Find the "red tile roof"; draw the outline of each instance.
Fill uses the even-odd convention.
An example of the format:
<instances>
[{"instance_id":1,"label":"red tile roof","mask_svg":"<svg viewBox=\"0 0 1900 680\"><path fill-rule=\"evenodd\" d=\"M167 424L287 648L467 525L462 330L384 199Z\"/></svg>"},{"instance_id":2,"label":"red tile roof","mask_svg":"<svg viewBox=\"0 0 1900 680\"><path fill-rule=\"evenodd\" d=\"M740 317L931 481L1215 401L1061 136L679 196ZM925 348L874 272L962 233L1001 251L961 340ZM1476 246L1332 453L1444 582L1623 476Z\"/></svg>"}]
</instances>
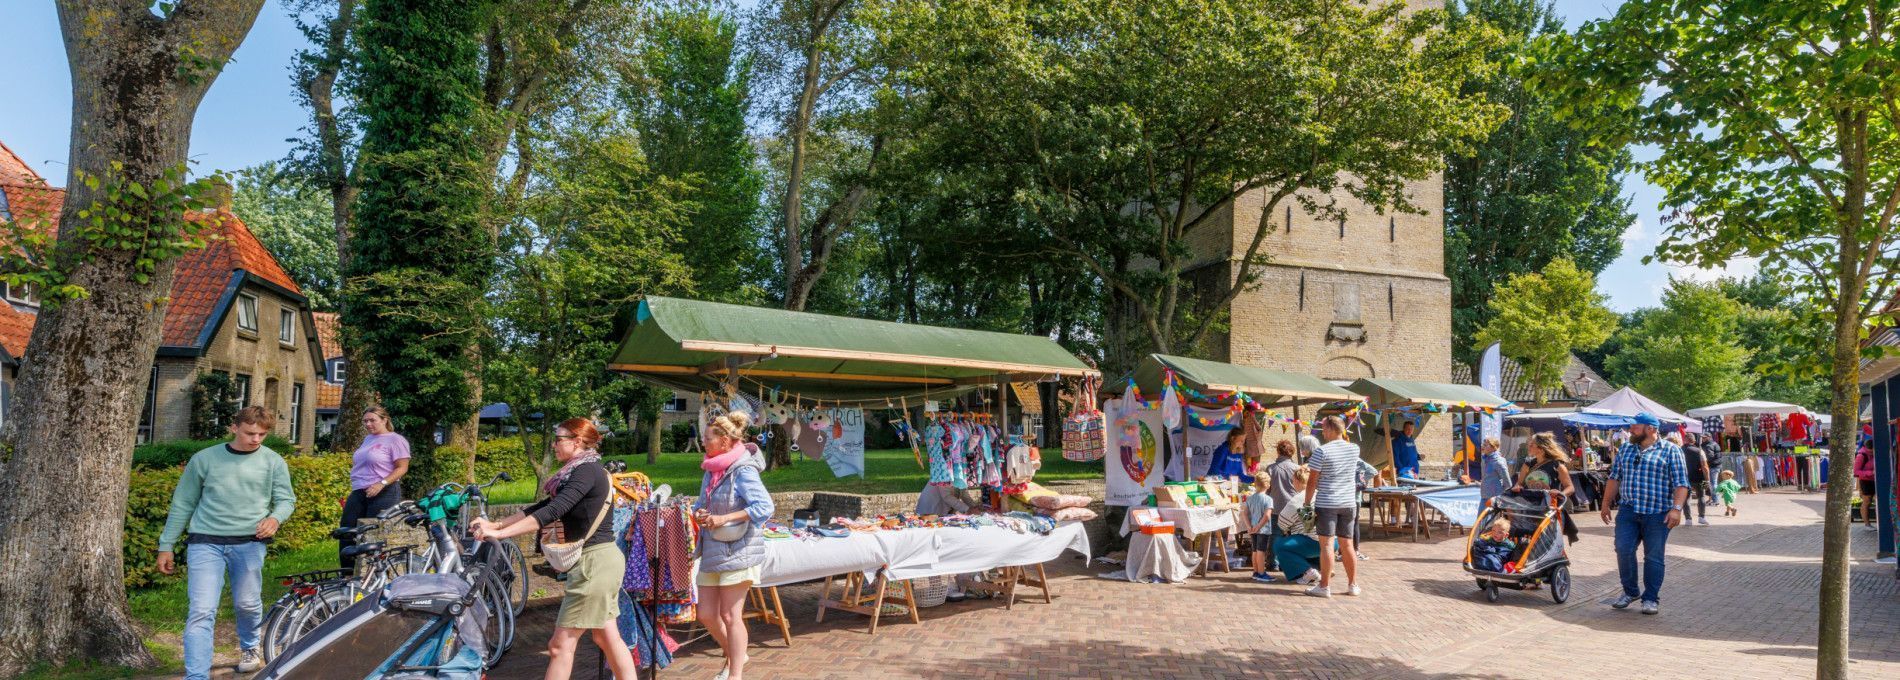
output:
<instances>
[{"instance_id":1,"label":"red tile roof","mask_svg":"<svg viewBox=\"0 0 1900 680\"><path fill-rule=\"evenodd\" d=\"M340 410L342 386L324 381L318 381L317 386L317 397L315 408L321 410Z\"/></svg>"},{"instance_id":2,"label":"red tile roof","mask_svg":"<svg viewBox=\"0 0 1900 680\"><path fill-rule=\"evenodd\" d=\"M340 357L342 353L338 337L339 323L338 314L329 312L313 312L314 325L317 332L323 360Z\"/></svg>"},{"instance_id":3,"label":"red tile roof","mask_svg":"<svg viewBox=\"0 0 1900 680\"><path fill-rule=\"evenodd\" d=\"M185 254L178 263L163 324L163 347L199 348L199 339L207 323L212 321L224 292L237 270L301 296L299 287L242 221L226 207L215 211L191 213L185 216L188 221L209 227L210 242L205 248ZM47 224L56 229L65 191L45 186L39 175L0 143L0 187L16 220L48 215ZM6 321L0 318L0 334L4 334ZM24 313L29 330L33 315Z\"/></svg>"},{"instance_id":4,"label":"red tile roof","mask_svg":"<svg viewBox=\"0 0 1900 680\"><path fill-rule=\"evenodd\" d=\"M37 315L16 311L10 304L0 302L0 349L4 350L7 359L16 360L24 355Z\"/></svg>"}]
</instances>

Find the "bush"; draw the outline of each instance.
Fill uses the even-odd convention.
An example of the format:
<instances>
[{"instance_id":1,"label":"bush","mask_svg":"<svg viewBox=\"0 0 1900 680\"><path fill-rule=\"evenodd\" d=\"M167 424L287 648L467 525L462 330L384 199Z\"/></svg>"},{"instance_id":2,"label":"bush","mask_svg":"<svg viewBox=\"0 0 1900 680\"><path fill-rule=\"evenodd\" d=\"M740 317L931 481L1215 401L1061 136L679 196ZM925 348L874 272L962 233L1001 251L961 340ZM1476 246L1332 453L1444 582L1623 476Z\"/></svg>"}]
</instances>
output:
<instances>
[{"instance_id":1,"label":"bush","mask_svg":"<svg viewBox=\"0 0 1900 680\"><path fill-rule=\"evenodd\" d=\"M328 541L330 531L341 523L341 502L348 494L351 457L345 454L285 456L297 501L293 516L282 527L271 547L272 554L293 551ZM178 579L160 574L155 570L156 547L169 511L171 499L183 467L174 465L133 470L130 481L122 551L125 585L129 588L146 587Z\"/></svg>"},{"instance_id":2,"label":"bush","mask_svg":"<svg viewBox=\"0 0 1900 680\"><path fill-rule=\"evenodd\" d=\"M236 386L230 374L216 371L206 371L198 375L191 393L191 411L189 425L190 435L197 439L209 439L221 436L238 409L238 397Z\"/></svg>"},{"instance_id":3,"label":"bush","mask_svg":"<svg viewBox=\"0 0 1900 680\"><path fill-rule=\"evenodd\" d=\"M535 480L536 476L533 466L524 455L520 437L513 436L481 441L478 445L475 462L474 481L484 484L498 473L506 471L514 480ZM466 472L467 450L458 447L444 446L437 449L438 466L445 476L442 481L459 481L467 479Z\"/></svg>"},{"instance_id":4,"label":"bush","mask_svg":"<svg viewBox=\"0 0 1900 680\"><path fill-rule=\"evenodd\" d=\"M682 452L688 450L696 435L697 424L689 421L678 421L669 426L666 431L663 444L663 450L673 452Z\"/></svg>"},{"instance_id":5,"label":"bush","mask_svg":"<svg viewBox=\"0 0 1900 680\"><path fill-rule=\"evenodd\" d=\"M198 451L227 442L229 438L216 438L200 440L176 440L151 443L135 447L133 454L133 467L147 469L180 467L190 459ZM290 458L295 455L296 448L283 437L272 434L265 439L264 445Z\"/></svg>"}]
</instances>

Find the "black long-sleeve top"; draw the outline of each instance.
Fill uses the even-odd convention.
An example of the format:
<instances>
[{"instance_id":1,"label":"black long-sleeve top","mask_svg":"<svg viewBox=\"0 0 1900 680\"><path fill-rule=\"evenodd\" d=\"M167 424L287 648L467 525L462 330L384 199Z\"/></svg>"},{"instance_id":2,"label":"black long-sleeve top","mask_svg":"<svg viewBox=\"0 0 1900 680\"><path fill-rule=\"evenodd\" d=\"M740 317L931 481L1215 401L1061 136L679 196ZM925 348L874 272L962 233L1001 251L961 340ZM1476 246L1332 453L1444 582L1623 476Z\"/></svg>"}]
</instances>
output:
<instances>
[{"instance_id":1,"label":"black long-sleeve top","mask_svg":"<svg viewBox=\"0 0 1900 680\"><path fill-rule=\"evenodd\" d=\"M589 462L576 467L551 497L528 506L523 512L535 519L544 528L557 519L562 523L564 540L571 541L585 532L600 514L603 504L610 502L613 491L610 478L604 467L596 462ZM613 542L612 518L603 519L584 545L589 546Z\"/></svg>"}]
</instances>

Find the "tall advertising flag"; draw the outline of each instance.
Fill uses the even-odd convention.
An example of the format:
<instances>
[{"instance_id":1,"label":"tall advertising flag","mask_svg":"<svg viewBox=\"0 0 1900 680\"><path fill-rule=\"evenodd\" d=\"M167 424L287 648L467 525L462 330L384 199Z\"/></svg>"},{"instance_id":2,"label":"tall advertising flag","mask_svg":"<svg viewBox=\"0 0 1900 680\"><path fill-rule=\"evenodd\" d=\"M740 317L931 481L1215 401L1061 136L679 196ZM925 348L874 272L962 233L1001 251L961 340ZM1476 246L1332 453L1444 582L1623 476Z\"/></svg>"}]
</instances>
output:
<instances>
[{"instance_id":1,"label":"tall advertising flag","mask_svg":"<svg viewBox=\"0 0 1900 680\"><path fill-rule=\"evenodd\" d=\"M1499 343L1494 343L1484 350L1478 364L1478 384L1491 393L1502 396L1501 351ZM1483 438L1501 438L1501 414L1494 413L1481 415L1481 430Z\"/></svg>"}]
</instances>

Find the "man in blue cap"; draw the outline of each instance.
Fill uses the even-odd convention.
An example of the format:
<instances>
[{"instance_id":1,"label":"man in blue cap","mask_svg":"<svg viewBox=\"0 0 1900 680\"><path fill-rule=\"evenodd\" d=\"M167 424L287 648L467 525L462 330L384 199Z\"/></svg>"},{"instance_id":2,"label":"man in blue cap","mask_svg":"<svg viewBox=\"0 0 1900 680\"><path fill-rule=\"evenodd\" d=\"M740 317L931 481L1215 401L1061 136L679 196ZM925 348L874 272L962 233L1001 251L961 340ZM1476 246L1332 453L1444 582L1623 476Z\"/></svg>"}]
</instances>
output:
<instances>
[{"instance_id":1,"label":"man in blue cap","mask_svg":"<svg viewBox=\"0 0 1900 680\"><path fill-rule=\"evenodd\" d=\"M1623 593L1611 606L1623 610L1640 597L1644 614L1656 614L1659 610L1659 592L1664 579L1665 548L1670 530L1682 522L1681 509L1687 498L1688 484L1686 468L1680 448L1659 436L1660 421L1652 414L1645 412L1637 415L1629 429L1630 437L1616 456L1603 495L1601 518L1605 524L1610 524L1612 507L1615 511L1615 545ZM1637 585L1636 547L1640 543L1644 548L1643 585L1640 594Z\"/></svg>"}]
</instances>

